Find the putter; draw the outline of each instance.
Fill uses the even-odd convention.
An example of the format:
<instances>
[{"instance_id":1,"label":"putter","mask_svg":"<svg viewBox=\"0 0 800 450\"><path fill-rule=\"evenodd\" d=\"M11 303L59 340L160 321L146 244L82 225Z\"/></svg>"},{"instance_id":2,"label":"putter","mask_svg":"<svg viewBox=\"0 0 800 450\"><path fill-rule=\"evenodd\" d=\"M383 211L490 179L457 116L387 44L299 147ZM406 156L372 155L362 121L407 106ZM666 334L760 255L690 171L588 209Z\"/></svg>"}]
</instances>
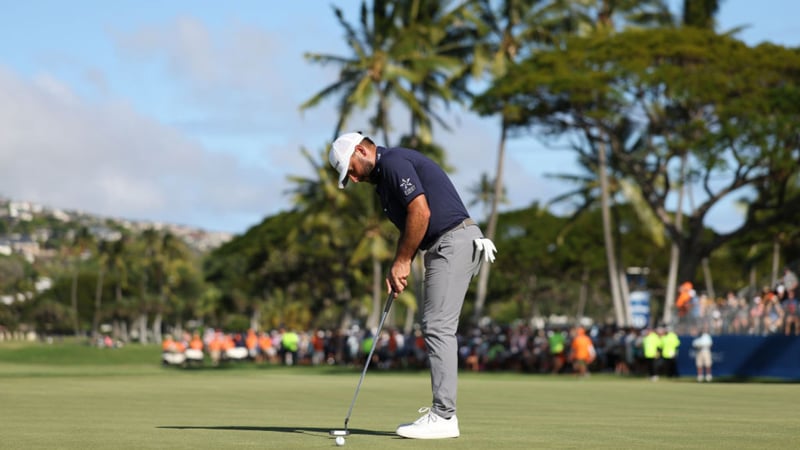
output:
<instances>
[{"instance_id":1,"label":"putter","mask_svg":"<svg viewBox=\"0 0 800 450\"><path fill-rule=\"evenodd\" d=\"M344 429L332 430L328 433L332 436L349 436L348 423L357 397L364 379L381 332L383 326L388 313L391 307L394 297L394 291L391 291L388 297L381 317L376 335L374 336L370 351L366 360L352 400L346 417L344 421Z\"/></svg>"}]
</instances>

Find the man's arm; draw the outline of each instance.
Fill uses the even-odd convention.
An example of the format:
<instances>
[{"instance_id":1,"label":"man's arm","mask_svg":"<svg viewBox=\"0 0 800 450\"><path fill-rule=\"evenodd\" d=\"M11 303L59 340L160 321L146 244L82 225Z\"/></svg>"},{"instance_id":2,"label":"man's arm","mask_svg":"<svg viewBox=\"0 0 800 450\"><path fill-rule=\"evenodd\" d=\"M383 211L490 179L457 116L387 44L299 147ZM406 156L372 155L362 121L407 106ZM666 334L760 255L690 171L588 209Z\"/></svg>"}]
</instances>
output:
<instances>
[{"instance_id":1,"label":"man's arm","mask_svg":"<svg viewBox=\"0 0 800 450\"><path fill-rule=\"evenodd\" d=\"M399 240L395 258L388 277L387 278L387 287L394 290L395 294L401 293L407 285L407 279L410 273L411 267L411 262L428 228L430 216L430 211L425 194L420 194L407 205L407 213L405 229Z\"/></svg>"}]
</instances>

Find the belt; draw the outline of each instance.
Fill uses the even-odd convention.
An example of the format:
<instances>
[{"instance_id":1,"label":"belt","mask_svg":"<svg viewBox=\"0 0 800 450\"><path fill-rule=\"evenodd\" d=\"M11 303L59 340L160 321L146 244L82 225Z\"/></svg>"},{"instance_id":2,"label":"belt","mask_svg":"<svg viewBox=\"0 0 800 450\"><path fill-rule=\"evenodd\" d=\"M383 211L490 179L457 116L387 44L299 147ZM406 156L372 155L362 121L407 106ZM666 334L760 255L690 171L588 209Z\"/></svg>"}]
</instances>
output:
<instances>
[{"instance_id":1,"label":"belt","mask_svg":"<svg viewBox=\"0 0 800 450\"><path fill-rule=\"evenodd\" d=\"M469 226L476 225L478 224L471 218L467 218L455 226L447 230L439 235L434 239L431 242L427 247L423 248L423 250L427 250L431 247L437 242L445 235L451 232L456 231L461 229L465 229Z\"/></svg>"},{"instance_id":2,"label":"belt","mask_svg":"<svg viewBox=\"0 0 800 450\"><path fill-rule=\"evenodd\" d=\"M476 223L473 219L469 218L468 218L463 221L457 225L446 232L445 233L457 230L458 229L464 229L469 226L476 225Z\"/></svg>"}]
</instances>

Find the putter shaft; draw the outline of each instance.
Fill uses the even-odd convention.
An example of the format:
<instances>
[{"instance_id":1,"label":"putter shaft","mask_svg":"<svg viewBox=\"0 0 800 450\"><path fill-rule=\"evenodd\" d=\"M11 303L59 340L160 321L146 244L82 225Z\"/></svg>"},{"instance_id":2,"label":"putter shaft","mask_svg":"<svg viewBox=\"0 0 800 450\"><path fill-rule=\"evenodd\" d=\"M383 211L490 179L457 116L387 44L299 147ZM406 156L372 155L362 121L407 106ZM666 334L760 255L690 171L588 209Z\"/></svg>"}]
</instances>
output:
<instances>
[{"instance_id":1,"label":"putter shaft","mask_svg":"<svg viewBox=\"0 0 800 450\"><path fill-rule=\"evenodd\" d=\"M386 318L391 307L394 297L394 291L391 291L388 297L381 317L376 335L374 336L370 351L366 360L357 386L346 417L344 421L344 429L347 433L349 420L357 397L364 379L377 343Z\"/></svg>"}]
</instances>

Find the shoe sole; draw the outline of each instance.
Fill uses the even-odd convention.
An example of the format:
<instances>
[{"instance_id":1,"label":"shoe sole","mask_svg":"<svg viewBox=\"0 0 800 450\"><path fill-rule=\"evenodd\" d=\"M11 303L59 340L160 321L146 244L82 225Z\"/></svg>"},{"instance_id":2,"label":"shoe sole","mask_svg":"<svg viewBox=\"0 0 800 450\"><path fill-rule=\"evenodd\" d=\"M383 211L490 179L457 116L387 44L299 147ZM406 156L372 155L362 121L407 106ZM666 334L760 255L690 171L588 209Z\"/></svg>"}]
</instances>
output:
<instances>
[{"instance_id":1,"label":"shoe sole","mask_svg":"<svg viewBox=\"0 0 800 450\"><path fill-rule=\"evenodd\" d=\"M434 435L416 436L409 434L404 434L398 431L398 436L409 439L418 439L422 440L433 439L438 439L459 438L460 434Z\"/></svg>"}]
</instances>

